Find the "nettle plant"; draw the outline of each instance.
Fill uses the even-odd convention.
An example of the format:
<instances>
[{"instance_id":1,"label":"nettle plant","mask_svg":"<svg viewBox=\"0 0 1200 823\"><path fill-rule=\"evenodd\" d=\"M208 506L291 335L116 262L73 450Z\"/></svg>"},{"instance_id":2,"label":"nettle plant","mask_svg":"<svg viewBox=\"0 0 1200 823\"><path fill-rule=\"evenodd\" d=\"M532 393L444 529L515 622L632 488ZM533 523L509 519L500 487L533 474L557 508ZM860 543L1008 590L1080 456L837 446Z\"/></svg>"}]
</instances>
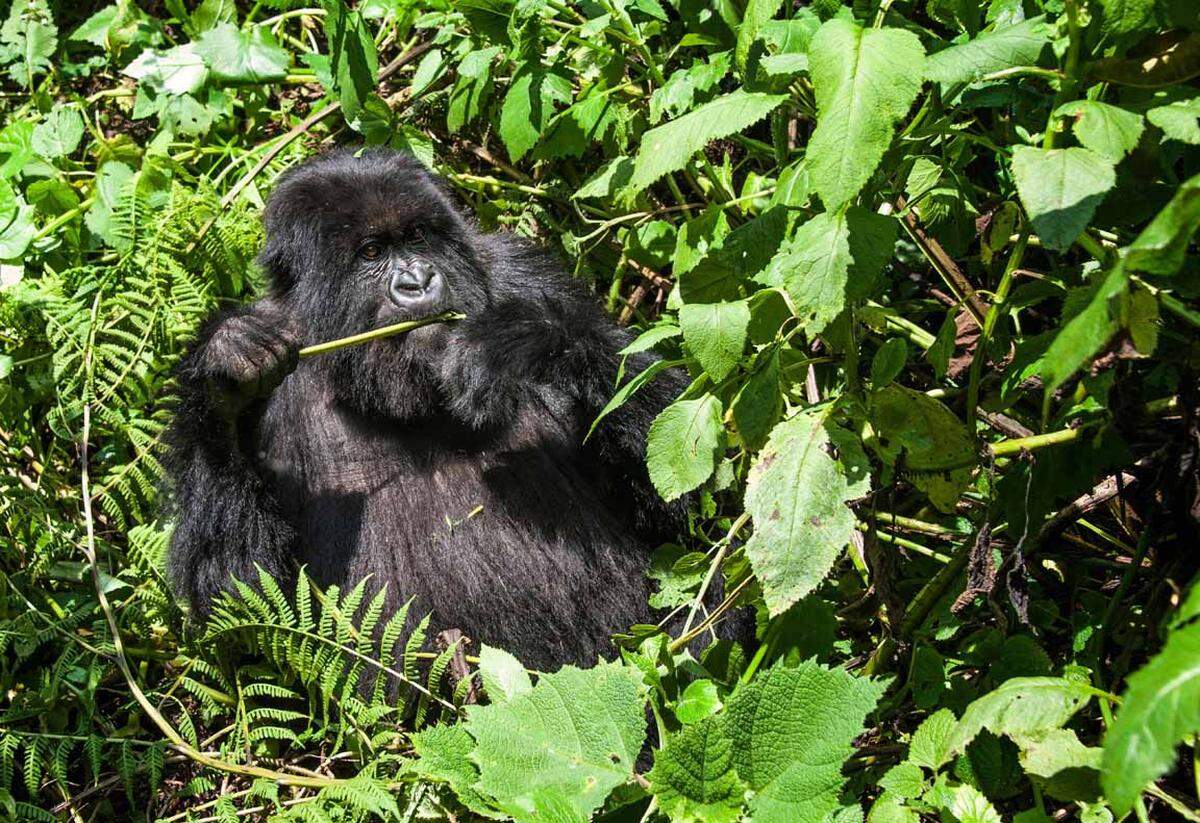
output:
<instances>
[{"instance_id":1,"label":"nettle plant","mask_svg":"<svg viewBox=\"0 0 1200 823\"><path fill-rule=\"evenodd\" d=\"M0 808L16 819L149 808L164 818L236 819L239 813L325 820L471 816L580 821L596 814L682 821L995 821L1200 819L1195 786L1178 753L1200 733L1200 587L1194 586L1198 473L1196 346L1200 210L1200 10L1191 0L818 0L811 2L692 0L344 1L114 5L83 11L43 0L14 0L0 29L5 124L0 133L0 531L0 671L7 699L0 717ZM655 554L653 605L680 622L630 627L613 662L536 674L501 649L427 651L428 621L399 649L403 620L355 590L241 585L190 635L163 578L157 447L171 395L169 371L205 314L258 290L256 217L273 177L328 141L386 144L411 151L443 175L483 221L554 244L638 336L626 353L655 349L663 358L644 372L622 374L605 415L670 367L687 369L693 382L648 430L647 467L663 498L694 500L689 534ZM750 650L716 636L720 623L739 607L755 610L759 643Z\"/></svg>"}]
</instances>

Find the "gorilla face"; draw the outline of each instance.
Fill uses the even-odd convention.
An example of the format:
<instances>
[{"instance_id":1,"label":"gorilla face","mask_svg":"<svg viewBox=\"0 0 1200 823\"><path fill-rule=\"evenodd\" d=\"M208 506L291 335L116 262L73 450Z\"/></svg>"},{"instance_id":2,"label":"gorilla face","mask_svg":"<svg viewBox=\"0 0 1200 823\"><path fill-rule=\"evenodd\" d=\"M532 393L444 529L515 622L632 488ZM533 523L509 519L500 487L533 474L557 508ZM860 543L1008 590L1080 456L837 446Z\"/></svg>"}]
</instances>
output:
<instances>
[{"instance_id":1,"label":"gorilla face","mask_svg":"<svg viewBox=\"0 0 1200 823\"><path fill-rule=\"evenodd\" d=\"M339 150L284 177L269 201L265 216L267 239L261 261L273 277L279 298L307 344L338 338L451 309L469 315L481 311L489 302L488 278L478 259L473 232L429 173L412 156L368 151L358 156ZM402 418L426 410L435 401L438 363L447 341L448 327L437 325L323 356L320 362L334 371L334 385L345 387L341 399L367 412Z\"/></svg>"}]
</instances>

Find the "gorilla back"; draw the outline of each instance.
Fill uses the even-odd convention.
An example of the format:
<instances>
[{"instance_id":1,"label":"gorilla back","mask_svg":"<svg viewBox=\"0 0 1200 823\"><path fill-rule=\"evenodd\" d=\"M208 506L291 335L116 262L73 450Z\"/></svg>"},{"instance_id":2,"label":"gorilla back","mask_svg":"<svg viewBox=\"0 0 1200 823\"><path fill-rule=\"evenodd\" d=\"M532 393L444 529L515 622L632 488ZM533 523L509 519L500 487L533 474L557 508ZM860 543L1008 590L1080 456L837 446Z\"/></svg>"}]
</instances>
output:
<instances>
[{"instance_id":1,"label":"gorilla back","mask_svg":"<svg viewBox=\"0 0 1200 823\"><path fill-rule=\"evenodd\" d=\"M182 399L169 435L175 530L168 563L177 590L202 614L233 576L253 581L256 564L285 580L303 563L319 583L352 586L364 577L388 588L391 607L415 596L414 612L430 612L436 629L457 628L476 641L506 647L537 669L611 655L610 633L649 618L645 572L649 547L678 530L683 507L663 503L649 483L644 464L645 431L658 412L684 387L684 375L668 371L604 420L585 444L583 434L614 389L620 350L630 339L552 259L513 237L478 232L425 170L407 155L329 153L284 176L267 205L262 263L273 279L272 294L251 306L217 315L206 325L178 371ZM299 362L296 351L306 345L453 308L468 316L458 324L434 326ZM637 355L630 372L648 366L648 355Z\"/></svg>"}]
</instances>

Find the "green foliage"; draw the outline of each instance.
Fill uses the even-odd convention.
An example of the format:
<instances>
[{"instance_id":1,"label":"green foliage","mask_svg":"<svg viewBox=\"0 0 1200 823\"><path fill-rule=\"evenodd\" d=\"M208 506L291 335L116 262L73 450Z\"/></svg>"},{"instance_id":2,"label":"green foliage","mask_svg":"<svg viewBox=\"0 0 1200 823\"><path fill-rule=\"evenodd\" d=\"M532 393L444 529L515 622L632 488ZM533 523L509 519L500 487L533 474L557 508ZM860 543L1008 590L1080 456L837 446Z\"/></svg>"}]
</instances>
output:
<instances>
[{"instance_id":1,"label":"green foliage","mask_svg":"<svg viewBox=\"0 0 1200 823\"><path fill-rule=\"evenodd\" d=\"M1200 732L1200 622L1193 622L1172 632L1161 652L1130 678L1120 711L1105 740L1103 770L1105 792L1118 815L1127 812L1148 783L1174 766L1176 745Z\"/></svg>"},{"instance_id":2,"label":"green foliage","mask_svg":"<svg viewBox=\"0 0 1200 823\"><path fill-rule=\"evenodd\" d=\"M0 816L17 820L252 817L320 821L466 818L851 821L1200 819L1194 776L1200 599L1194 571L1200 229L1200 18L1187 0L821 0L809 4L599 0L593 3L399 0L72 4L14 0L0 10L0 679ZM613 658L589 668L530 673L504 649L438 640L437 618L390 612L375 583L322 591L303 575L293 592L267 577L240 583L205 626L188 620L167 585L164 560L172 526L162 491L162 433L172 405L171 370L208 314L262 293L260 209L278 174L333 141L407 149L438 172L486 228L525 234L556 252L634 334L624 352L664 356L637 374L624 368L595 424L673 367L691 382L646 431L648 475L660 495L688 509L688 529L651 556L653 625L618 626ZM725 639L732 616L755 619L752 646Z\"/></svg>"}]
</instances>

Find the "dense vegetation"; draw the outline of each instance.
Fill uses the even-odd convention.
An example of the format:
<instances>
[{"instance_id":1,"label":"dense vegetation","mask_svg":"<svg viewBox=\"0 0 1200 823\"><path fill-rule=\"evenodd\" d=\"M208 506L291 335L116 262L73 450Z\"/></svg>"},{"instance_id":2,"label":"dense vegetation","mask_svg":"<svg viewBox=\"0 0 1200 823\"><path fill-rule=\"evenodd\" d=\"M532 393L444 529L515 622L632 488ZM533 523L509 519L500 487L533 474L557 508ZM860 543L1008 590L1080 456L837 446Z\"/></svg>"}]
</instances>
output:
<instances>
[{"instance_id":1,"label":"dense vegetation","mask_svg":"<svg viewBox=\"0 0 1200 823\"><path fill-rule=\"evenodd\" d=\"M1191 0L829 0L792 4L774 0L362 0L158 3L13 0L0 29L0 283L0 816L28 820L461 818L799 821L1200 820L1200 589L1197 585L1200 275L1200 7ZM654 605L687 616L682 635L637 625L621 636L621 658L590 669L531 674L502 649L427 645L431 625L394 653L400 624L357 591L244 587L204 626L190 625L164 582L159 440L172 400L171 367L206 313L255 295L262 198L280 172L333 142L405 147L441 173L486 227L527 234L554 248L639 337L630 350L656 349L695 380L649 429L648 468L667 499L699 490L688 535L656 552ZM714 640L697 660L686 649L739 604L757 609L760 642L753 650ZM728 598L711 612L698 605L720 574ZM614 405L655 376L626 374Z\"/></svg>"}]
</instances>

